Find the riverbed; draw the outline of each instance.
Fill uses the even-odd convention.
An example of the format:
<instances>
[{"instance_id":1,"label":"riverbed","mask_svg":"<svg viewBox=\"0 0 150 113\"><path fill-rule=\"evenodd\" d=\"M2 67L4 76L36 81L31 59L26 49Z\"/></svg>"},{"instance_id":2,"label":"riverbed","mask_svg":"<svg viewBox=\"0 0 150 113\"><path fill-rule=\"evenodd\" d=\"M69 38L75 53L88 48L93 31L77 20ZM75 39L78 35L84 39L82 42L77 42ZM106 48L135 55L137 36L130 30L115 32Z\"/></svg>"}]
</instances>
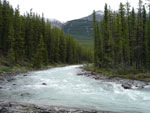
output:
<instances>
[{"instance_id":1,"label":"riverbed","mask_svg":"<svg viewBox=\"0 0 150 113\"><path fill-rule=\"evenodd\" d=\"M23 102L34 103L46 105L62 106L69 107L81 108L85 109L87 108L89 109L102 110L118 112L131 113L150 113L150 85L148 85L142 89L125 89L118 83L105 81L103 80L96 80L89 77L83 76L77 76L78 72L82 71L79 67L82 65L74 65L72 66L61 67L44 70L27 72L28 73L19 74L16 76L14 76L14 80L8 82L6 79L6 81L1 83L2 88L0 88L0 100L12 101Z\"/></svg>"}]
</instances>

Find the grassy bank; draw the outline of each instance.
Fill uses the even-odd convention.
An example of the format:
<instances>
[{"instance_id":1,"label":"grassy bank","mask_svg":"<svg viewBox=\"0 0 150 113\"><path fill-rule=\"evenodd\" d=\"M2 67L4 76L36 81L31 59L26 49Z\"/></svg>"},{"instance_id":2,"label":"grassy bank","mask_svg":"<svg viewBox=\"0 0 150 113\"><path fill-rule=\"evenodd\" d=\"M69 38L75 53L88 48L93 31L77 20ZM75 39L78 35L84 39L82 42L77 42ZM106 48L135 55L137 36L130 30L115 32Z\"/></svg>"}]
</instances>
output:
<instances>
[{"instance_id":1,"label":"grassy bank","mask_svg":"<svg viewBox=\"0 0 150 113\"><path fill-rule=\"evenodd\" d=\"M132 68L120 68L122 67L118 68L112 68L114 69L110 68L106 69L107 68L102 68L100 69L93 66L93 64L86 64L88 65L84 65L83 68L83 69L88 70L94 72L96 72L102 75L107 76L117 77L129 79L135 80L146 81L150 81L150 71L146 70L143 69L139 70Z\"/></svg>"},{"instance_id":2,"label":"grassy bank","mask_svg":"<svg viewBox=\"0 0 150 113\"><path fill-rule=\"evenodd\" d=\"M20 71L24 71L35 70L39 70L51 68L63 66L66 66L68 64L57 64L59 63L54 64L50 64L46 66L44 66L44 65L39 68L33 68L33 64L32 64L29 62L24 62L18 63L14 65L12 65L9 61L4 58L0 58L0 75L4 74L9 73Z\"/></svg>"}]
</instances>

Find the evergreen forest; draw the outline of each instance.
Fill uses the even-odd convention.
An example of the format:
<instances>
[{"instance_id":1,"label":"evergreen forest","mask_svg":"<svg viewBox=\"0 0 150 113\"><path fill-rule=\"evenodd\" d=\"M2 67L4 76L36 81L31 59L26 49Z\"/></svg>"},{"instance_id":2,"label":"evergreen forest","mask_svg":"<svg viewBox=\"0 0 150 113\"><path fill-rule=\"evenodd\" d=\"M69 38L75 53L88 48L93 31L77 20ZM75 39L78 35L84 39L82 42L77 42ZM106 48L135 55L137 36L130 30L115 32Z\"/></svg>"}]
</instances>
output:
<instances>
[{"instance_id":1,"label":"evergreen forest","mask_svg":"<svg viewBox=\"0 0 150 113\"><path fill-rule=\"evenodd\" d=\"M51 29L51 23L45 18L44 17L44 13L41 18L41 16L35 13L30 10L30 12L23 15L20 14L19 7L15 9L11 6L7 0L2 1L0 0L0 60L0 65L14 66L15 65L25 65L37 68L48 65L57 63L60 64L74 64L86 62L91 62L92 60L92 54L88 49L84 48L73 39L71 35L67 34L64 34L64 33L63 29L59 29L55 27Z\"/></svg>"},{"instance_id":2,"label":"evergreen forest","mask_svg":"<svg viewBox=\"0 0 150 113\"><path fill-rule=\"evenodd\" d=\"M139 70L144 69L149 70L150 68L150 7L146 7L146 5L141 1L143 0L139 0L138 9L133 9L128 1L126 4L120 3L119 10L117 11L112 11L110 7L106 4L105 3L104 11L104 15L103 19L99 22L96 22L95 10L93 13L93 22L94 34L93 32L94 38L94 63L95 67L100 68L121 68L125 69L132 68Z\"/></svg>"}]
</instances>

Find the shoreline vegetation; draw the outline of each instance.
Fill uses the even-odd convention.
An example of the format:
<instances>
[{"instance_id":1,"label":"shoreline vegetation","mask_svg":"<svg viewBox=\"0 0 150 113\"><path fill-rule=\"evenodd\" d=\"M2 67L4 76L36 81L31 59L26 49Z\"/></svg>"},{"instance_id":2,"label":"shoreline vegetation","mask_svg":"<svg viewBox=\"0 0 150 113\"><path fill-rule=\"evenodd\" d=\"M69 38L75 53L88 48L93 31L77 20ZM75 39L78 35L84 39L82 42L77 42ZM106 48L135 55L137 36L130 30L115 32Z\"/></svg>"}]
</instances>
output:
<instances>
[{"instance_id":1,"label":"shoreline vegetation","mask_svg":"<svg viewBox=\"0 0 150 113\"><path fill-rule=\"evenodd\" d=\"M112 78L118 77L124 79L135 80L147 82L150 82L150 72L146 70L142 69L144 70L137 70L133 68L126 68L128 69L122 68L116 68L118 69L114 68L106 68L108 69L104 68L98 68L96 67L92 64L87 64L83 66L82 69L93 72L95 72L100 75L107 77Z\"/></svg>"},{"instance_id":2,"label":"shoreline vegetation","mask_svg":"<svg viewBox=\"0 0 150 113\"><path fill-rule=\"evenodd\" d=\"M19 65L19 64L14 66L10 66L2 65L0 67L0 76L6 75L10 74L10 75L14 73L20 73L21 71L21 73L29 71L38 70L51 69L49 68L61 67L69 65L67 64L61 64L55 63L57 64L46 65L48 66L43 66L40 68L35 68L24 65Z\"/></svg>"},{"instance_id":3,"label":"shoreline vegetation","mask_svg":"<svg viewBox=\"0 0 150 113\"><path fill-rule=\"evenodd\" d=\"M149 6L150 0L148 4L148 9L146 6L143 2L142 0L139 0L138 7L138 12L135 11L134 7L131 7L131 5L128 1L126 4L120 3L118 10L119 11L114 11L106 4L105 3L104 10L104 15L103 19L99 22L96 21L96 13L97 12L93 11L93 25L94 33L93 31L94 41L94 64L89 66L88 65L83 68L85 68L89 70L97 72L106 76L108 76L124 78L135 80L146 81L150 81L150 4Z\"/></svg>"}]
</instances>

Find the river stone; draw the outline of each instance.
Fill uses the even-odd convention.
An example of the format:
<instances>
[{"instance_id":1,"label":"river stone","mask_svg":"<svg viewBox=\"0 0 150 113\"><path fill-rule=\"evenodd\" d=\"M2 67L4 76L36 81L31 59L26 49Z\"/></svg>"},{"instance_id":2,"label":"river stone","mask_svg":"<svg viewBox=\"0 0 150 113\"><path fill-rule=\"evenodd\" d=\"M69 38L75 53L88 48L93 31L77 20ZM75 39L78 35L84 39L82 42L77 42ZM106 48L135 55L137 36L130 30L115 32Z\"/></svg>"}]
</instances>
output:
<instances>
[{"instance_id":1,"label":"river stone","mask_svg":"<svg viewBox=\"0 0 150 113\"><path fill-rule=\"evenodd\" d=\"M91 75L97 75L97 73L95 72L91 72Z\"/></svg>"},{"instance_id":2,"label":"river stone","mask_svg":"<svg viewBox=\"0 0 150 113\"><path fill-rule=\"evenodd\" d=\"M84 73L79 73L76 75L84 75Z\"/></svg>"},{"instance_id":3,"label":"river stone","mask_svg":"<svg viewBox=\"0 0 150 113\"><path fill-rule=\"evenodd\" d=\"M145 87L143 86L138 86L138 89L143 89Z\"/></svg>"},{"instance_id":4,"label":"river stone","mask_svg":"<svg viewBox=\"0 0 150 113\"><path fill-rule=\"evenodd\" d=\"M8 111L9 110L4 107L1 107L0 109L0 113L11 113Z\"/></svg>"},{"instance_id":5,"label":"river stone","mask_svg":"<svg viewBox=\"0 0 150 113\"><path fill-rule=\"evenodd\" d=\"M21 96L29 96L31 94L29 93L23 93L25 94L21 94Z\"/></svg>"},{"instance_id":6,"label":"river stone","mask_svg":"<svg viewBox=\"0 0 150 113\"><path fill-rule=\"evenodd\" d=\"M131 89L131 85L127 83L123 83L125 84L122 84L122 87L125 89Z\"/></svg>"},{"instance_id":7,"label":"river stone","mask_svg":"<svg viewBox=\"0 0 150 113\"><path fill-rule=\"evenodd\" d=\"M101 111L86 109L71 108L67 107L59 106L52 106L38 105L26 103L16 102L6 102L0 101L0 113L115 113L113 112L105 111Z\"/></svg>"},{"instance_id":8,"label":"river stone","mask_svg":"<svg viewBox=\"0 0 150 113\"><path fill-rule=\"evenodd\" d=\"M46 83L42 83L42 85L48 85Z\"/></svg>"}]
</instances>

